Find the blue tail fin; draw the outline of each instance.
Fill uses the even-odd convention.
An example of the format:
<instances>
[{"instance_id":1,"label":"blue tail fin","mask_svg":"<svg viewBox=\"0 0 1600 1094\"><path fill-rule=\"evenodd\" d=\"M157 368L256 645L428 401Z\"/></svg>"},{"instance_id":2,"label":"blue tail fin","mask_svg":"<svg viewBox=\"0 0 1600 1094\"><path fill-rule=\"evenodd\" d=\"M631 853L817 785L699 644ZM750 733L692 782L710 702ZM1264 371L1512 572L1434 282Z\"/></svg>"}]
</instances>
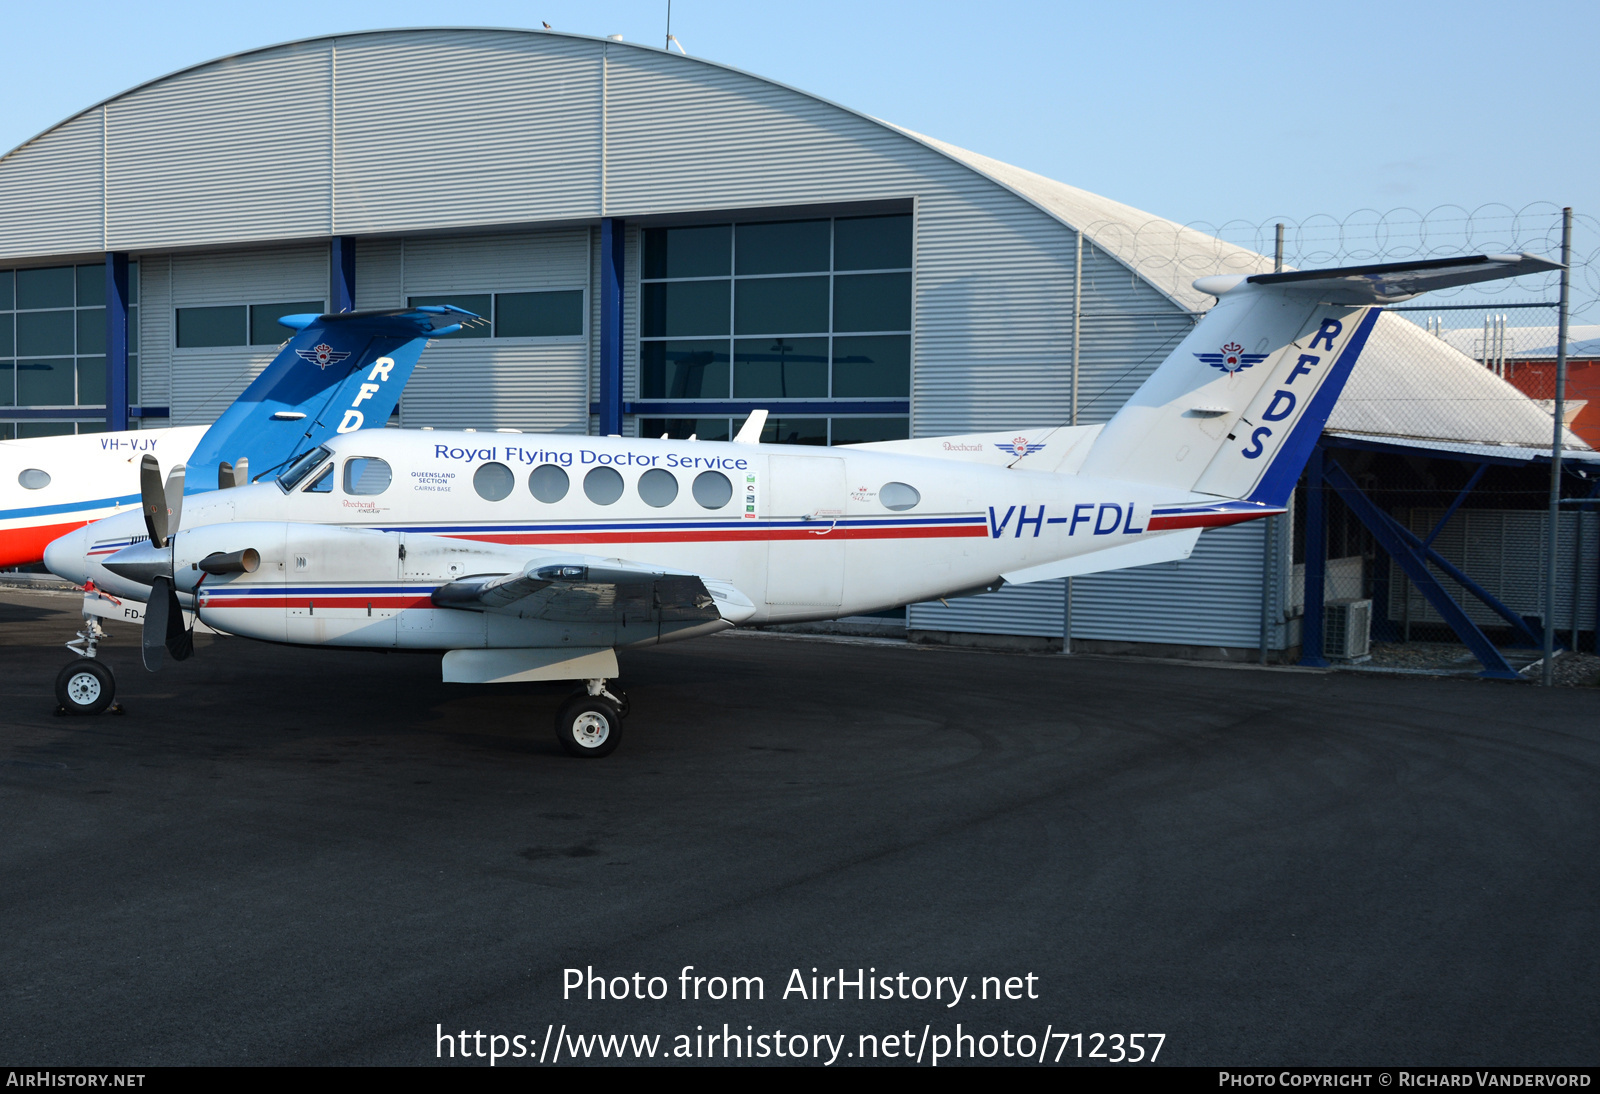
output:
<instances>
[{"instance_id":1,"label":"blue tail fin","mask_svg":"<svg viewBox=\"0 0 1600 1094\"><path fill-rule=\"evenodd\" d=\"M482 320L468 311L448 306L428 306L408 309L283 317L280 322L296 331L276 357L204 434L189 461L187 479L191 493L214 488L219 463L248 458L251 478L263 477L334 434L384 426L394 409L428 340Z\"/></svg>"}]
</instances>

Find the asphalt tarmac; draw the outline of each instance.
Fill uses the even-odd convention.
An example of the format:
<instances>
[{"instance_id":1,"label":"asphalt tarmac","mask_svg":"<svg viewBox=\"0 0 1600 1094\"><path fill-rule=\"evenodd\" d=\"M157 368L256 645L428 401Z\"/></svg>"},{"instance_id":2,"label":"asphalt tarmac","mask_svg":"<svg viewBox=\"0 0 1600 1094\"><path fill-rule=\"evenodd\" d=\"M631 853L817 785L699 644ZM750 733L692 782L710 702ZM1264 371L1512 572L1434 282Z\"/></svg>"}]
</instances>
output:
<instances>
[{"instance_id":1,"label":"asphalt tarmac","mask_svg":"<svg viewBox=\"0 0 1600 1094\"><path fill-rule=\"evenodd\" d=\"M663 1035L656 1052L730 1052L723 1025L763 1063L844 1064L946 1053L1042 1049L1047 1062L1134 1046L1109 1035L1163 1033L1157 1064L1595 1064L1600 1035L1600 692L1421 678L1237 669L727 635L621 656L633 711L621 749L601 762L566 758L550 727L567 685L445 686L434 657L348 653L201 639L195 659L150 676L139 667L136 630L121 627L102 655L117 670L124 716L55 717L51 686L77 618L71 596L0 590L0 1065L324 1064L461 1062L461 1030L476 1067L505 1036L503 1066L600 1050L589 1034ZM564 970L589 968L661 1000L563 999ZM861 970L894 998L810 998L813 966L821 978ZM761 977L763 999L707 999L721 977ZM963 977L963 999L901 999ZM681 999L683 965L706 978L699 1001Z\"/></svg>"}]
</instances>

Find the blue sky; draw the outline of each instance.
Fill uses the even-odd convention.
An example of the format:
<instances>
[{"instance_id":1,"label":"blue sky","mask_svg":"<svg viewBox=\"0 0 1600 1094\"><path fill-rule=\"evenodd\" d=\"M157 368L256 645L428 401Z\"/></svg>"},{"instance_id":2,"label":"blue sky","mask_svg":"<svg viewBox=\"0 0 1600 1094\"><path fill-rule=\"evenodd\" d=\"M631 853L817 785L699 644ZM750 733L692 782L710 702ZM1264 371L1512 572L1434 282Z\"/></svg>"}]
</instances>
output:
<instances>
[{"instance_id":1,"label":"blue sky","mask_svg":"<svg viewBox=\"0 0 1600 1094\"><path fill-rule=\"evenodd\" d=\"M751 70L922 132L1181 221L1217 224L1383 209L1548 201L1600 215L1600 158L1593 135L1595 46L1600 4L1555 1L1521 8L1478 2L1387 4L1261 3L903 3L826 0L753 3L675 0L672 29L690 53ZM316 34L400 26L453 25L538 26L661 44L665 31L667 0L412 3L407 0L199 4L146 0L137 4L35 4L8 8L8 58L0 73L0 147L11 148L92 102L169 71L243 49Z\"/></svg>"}]
</instances>

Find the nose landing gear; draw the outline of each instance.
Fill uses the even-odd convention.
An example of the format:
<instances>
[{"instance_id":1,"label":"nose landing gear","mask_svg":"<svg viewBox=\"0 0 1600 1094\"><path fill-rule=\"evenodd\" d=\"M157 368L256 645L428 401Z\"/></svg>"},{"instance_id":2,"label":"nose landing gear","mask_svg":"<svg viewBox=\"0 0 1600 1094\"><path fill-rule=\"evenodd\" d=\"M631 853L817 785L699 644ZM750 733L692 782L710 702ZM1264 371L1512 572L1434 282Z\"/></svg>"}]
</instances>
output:
<instances>
[{"instance_id":1,"label":"nose landing gear","mask_svg":"<svg viewBox=\"0 0 1600 1094\"><path fill-rule=\"evenodd\" d=\"M98 643L108 635L97 617L85 614L84 628L78 632L75 640L65 645L80 656L62 668L55 681L55 692L58 703L57 714L98 714L112 707L115 696L115 679L111 669L97 658ZM113 711L120 713L120 706Z\"/></svg>"}]
</instances>

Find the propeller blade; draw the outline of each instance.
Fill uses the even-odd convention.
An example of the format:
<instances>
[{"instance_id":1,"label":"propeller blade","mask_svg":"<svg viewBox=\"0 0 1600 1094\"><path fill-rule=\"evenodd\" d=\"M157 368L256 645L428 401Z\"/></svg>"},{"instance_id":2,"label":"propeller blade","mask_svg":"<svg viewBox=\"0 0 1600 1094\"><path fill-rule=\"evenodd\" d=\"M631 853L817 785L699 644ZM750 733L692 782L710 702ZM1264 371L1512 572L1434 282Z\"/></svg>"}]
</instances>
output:
<instances>
[{"instance_id":1,"label":"propeller blade","mask_svg":"<svg viewBox=\"0 0 1600 1094\"><path fill-rule=\"evenodd\" d=\"M156 548L163 548L167 545L168 527L167 514L168 510L166 497L162 485L158 461L152 454L146 454L141 458L140 471L141 504L150 541Z\"/></svg>"},{"instance_id":2,"label":"propeller blade","mask_svg":"<svg viewBox=\"0 0 1600 1094\"><path fill-rule=\"evenodd\" d=\"M167 651L177 662L186 660L194 653L192 630L184 626L184 614L175 590L171 582L166 580L165 585L168 600L164 642Z\"/></svg>"},{"instance_id":3,"label":"propeller blade","mask_svg":"<svg viewBox=\"0 0 1600 1094\"><path fill-rule=\"evenodd\" d=\"M153 672L161 669L166 646L166 638L169 627L169 613L175 602L171 578L163 576L152 578L150 598L147 603L141 645L143 663L147 670Z\"/></svg>"},{"instance_id":4,"label":"propeller blade","mask_svg":"<svg viewBox=\"0 0 1600 1094\"><path fill-rule=\"evenodd\" d=\"M218 489L228 489L235 486L234 471L232 464L225 460L218 464Z\"/></svg>"},{"instance_id":5,"label":"propeller blade","mask_svg":"<svg viewBox=\"0 0 1600 1094\"><path fill-rule=\"evenodd\" d=\"M248 456L241 456L234 466L235 486L244 486L249 485L249 474L248 470L249 464Z\"/></svg>"},{"instance_id":6,"label":"propeller blade","mask_svg":"<svg viewBox=\"0 0 1600 1094\"><path fill-rule=\"evenodd\" d=\"M176 464L168 475L165 490L165 498L168 515L167 534L169 538L177 532L181 525L181 513L186 472L184 464Z\"/></svg>"}]
</instances>

